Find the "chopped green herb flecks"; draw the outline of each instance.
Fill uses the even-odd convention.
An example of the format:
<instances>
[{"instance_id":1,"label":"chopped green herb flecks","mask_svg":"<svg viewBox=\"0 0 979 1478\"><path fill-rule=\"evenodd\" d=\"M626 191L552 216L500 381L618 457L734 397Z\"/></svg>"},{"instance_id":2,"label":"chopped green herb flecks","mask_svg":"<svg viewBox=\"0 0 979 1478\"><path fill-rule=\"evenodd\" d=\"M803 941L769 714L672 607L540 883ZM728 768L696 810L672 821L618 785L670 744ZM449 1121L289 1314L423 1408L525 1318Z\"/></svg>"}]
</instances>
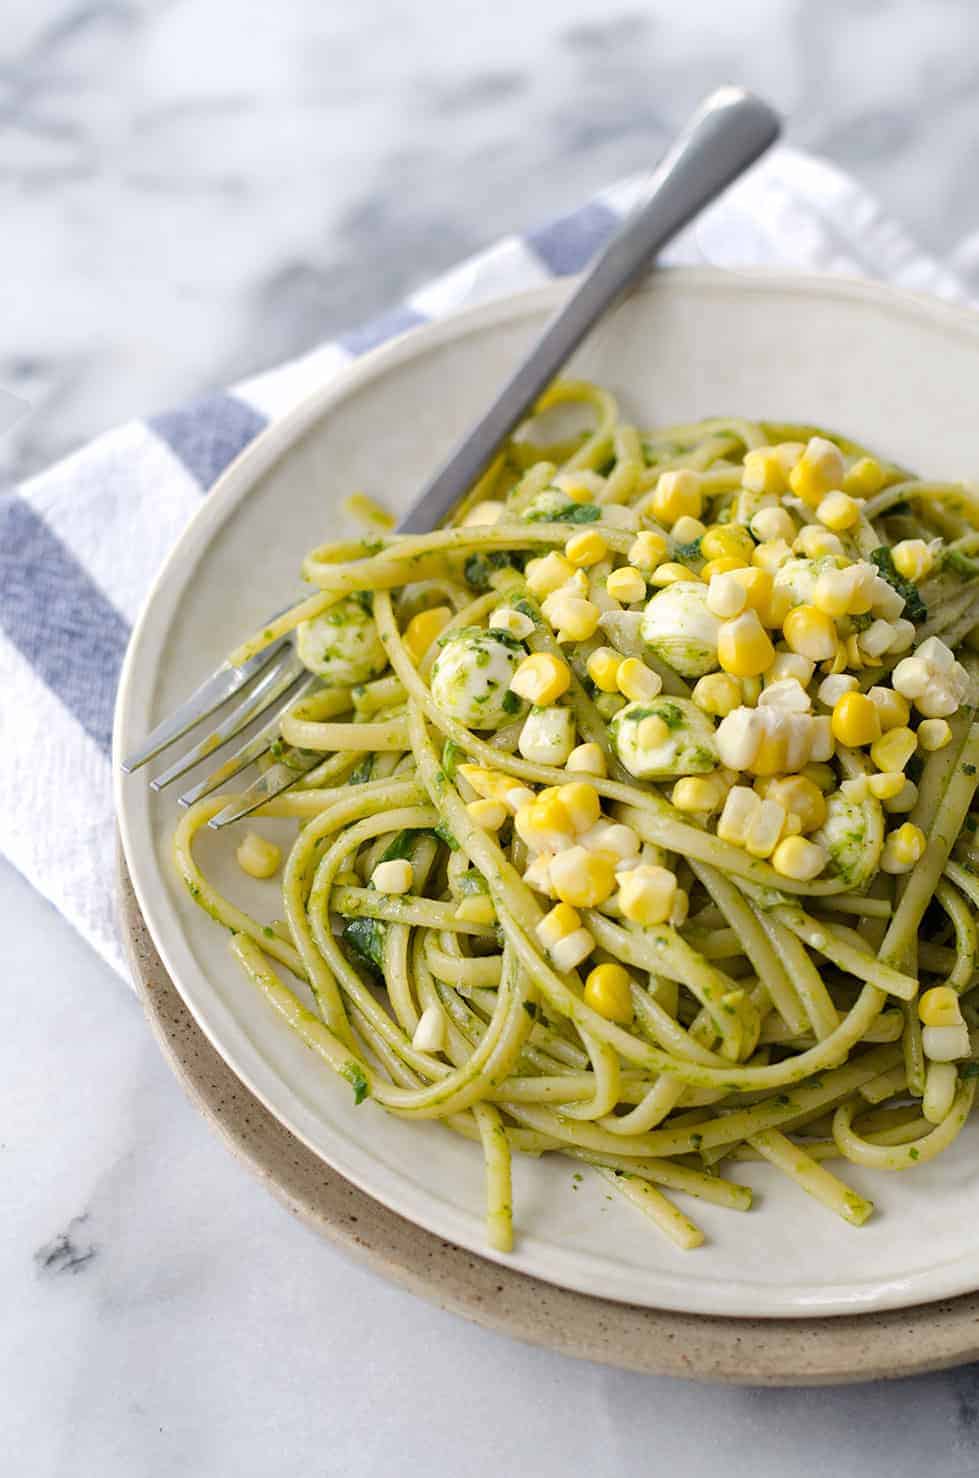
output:
<instances>
[{"instance_id":1,"label":"chopped green herb flecks","mask_svg":"<svg viewBox=\"0 0 979 1478\"><path fill-rule=\"evenodd\" d=\"M870 557L878 572L905 600L903 616L918 625L927 619L927 607L921 597L915 584L899 574L895 566L891 550L884 545L872 551Z\"/></svg>"},{"instance_id":2,"label":"chopped green herb flecks","mask_svg":"<svg viewBox=\"0 0 979 1478\"><path fill-rule=\"evenodd\" d=\"M359 1106L367 1097L369 1093L369 1084L366 1076L358 1063L351 1061L344 1065L341 1071L342 1075L352 1087L354 1094L354 1103Z\"/></svg>"}]
</instances>

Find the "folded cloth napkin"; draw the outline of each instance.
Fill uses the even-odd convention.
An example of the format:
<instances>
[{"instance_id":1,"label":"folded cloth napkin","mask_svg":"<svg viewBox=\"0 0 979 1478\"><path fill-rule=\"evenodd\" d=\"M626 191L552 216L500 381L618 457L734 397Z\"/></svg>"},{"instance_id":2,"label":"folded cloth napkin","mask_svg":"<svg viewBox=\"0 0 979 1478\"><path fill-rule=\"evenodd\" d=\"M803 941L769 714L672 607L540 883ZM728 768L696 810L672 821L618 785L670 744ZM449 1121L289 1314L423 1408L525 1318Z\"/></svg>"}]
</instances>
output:
<instances>
[{"instance_id":1,"label":"folded cloth napkin","mask_svg":"<svg viewBox=\"0 0 979 1478\"><path fill-rule=\"evenodd\" d=\"M154 576L178 535L222 471L266 426L361 355L416 325L583 268L643 191L644 176L611 187L568 216L502 241L419 290L396 309L297 360L171 411L111 431L0 500L0 747L8 774L0 823L0 850L62 912L117 972L127 975L113 903L115 846L110 755L114 696L128 634ZM868 276L955 299L968 296L962 278L922 252L852 179L817 159L784 148L771 154L677 240L666 259L673 263L710 263L726 267L773 265ZM961 259L964 270L976 269L979 254L967 246Z\"/></svg>"}]
</instances>

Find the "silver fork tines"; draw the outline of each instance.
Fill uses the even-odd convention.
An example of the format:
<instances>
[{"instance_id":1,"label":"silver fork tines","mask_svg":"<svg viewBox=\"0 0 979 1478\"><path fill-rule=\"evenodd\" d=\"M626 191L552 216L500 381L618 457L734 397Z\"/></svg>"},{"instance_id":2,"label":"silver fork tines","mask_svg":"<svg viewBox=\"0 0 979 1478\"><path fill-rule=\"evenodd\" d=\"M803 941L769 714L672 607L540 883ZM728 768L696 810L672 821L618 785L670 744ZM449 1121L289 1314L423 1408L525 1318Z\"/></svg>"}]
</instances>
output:
<instances>
[{"instance_id":1,"label":"silver fork tines","mask_svg":"<svg viewBox=\"0 0 979 1478\"><path fill-rule=\"evenodd\" d=\"M238 734L288 690L307 671L291 648L282 652L263 674L247 696L209 733L165 770L151 781L151 787L158 791L173 782Z\"/></svg>"},{"instance_id":2,"label":"silver fork tines","mask_svg":"<svg viewBox=\"0 0 979 1478\"><path fill-rule=\"evenodd\" d=\"M283 709L276 707L267 723L244 744L199 783L178 797L181 806L189 807L218 788L267 752L278 737ZM316 686L317 680L311 673L296 689L288 694L287 701L290 707L301 699ZM292 769L290 784L298 777L297 771ZM318 762L323 757L318 754L312 763Z\"/></svg>"},{"instance_id":3,"label":"silver fork tines","mask_svg":"<svg viewBox=\"0 0 979 1478\"><path fill-rule=\"evenodd\" d=\"M127 774L135 771L154 758L247 685L291 640L283 636L238 667L225 663L206 679L178 708L151 731L141 746L122 759L122 768Z\"/></svg>"},{"instance_id":4,"label":"silver fork tines","mask_svg":"<svg viewBox=\"0 0 979 1478\"><path fill-rule=\"evenodd\" d=\"M288 789L326 757L319 753L310 755L293 751L289 765L278 763L259 775L246 791L211 819L208 824L211 829L218 830L251 814L268 801Z\"/></svg>"},{"instance_id":5,"label":"silver fork tines","mask_svg":"<svg viewBox=\"0 0 979 1478\"><path fill-rule=\"evenodd\" d=\"M771 145L779 133L780 120L769 106L739 89L725 87L710 97L655 171L647 195L599 254L574 292L548 323L532 352L519 364L483 417L469 432L397 527L402 534L437 528L484 471L500 444L510 435L603 313L642 277L661 248ZM270 748L283 713L305 687L300 681L303 670L286 635L237 668L224 664L148 736L141 747L121 761L127 773L151 760L257 678L254 687L225 720L152 782L157 791L196 765L261 715L269 715L262 730L181 799L187 804L212 791ZM323 757L293 750L289 765L276 764L208 823L217 829L252 811L293 784Z\"/></svg>"}]
</instances>

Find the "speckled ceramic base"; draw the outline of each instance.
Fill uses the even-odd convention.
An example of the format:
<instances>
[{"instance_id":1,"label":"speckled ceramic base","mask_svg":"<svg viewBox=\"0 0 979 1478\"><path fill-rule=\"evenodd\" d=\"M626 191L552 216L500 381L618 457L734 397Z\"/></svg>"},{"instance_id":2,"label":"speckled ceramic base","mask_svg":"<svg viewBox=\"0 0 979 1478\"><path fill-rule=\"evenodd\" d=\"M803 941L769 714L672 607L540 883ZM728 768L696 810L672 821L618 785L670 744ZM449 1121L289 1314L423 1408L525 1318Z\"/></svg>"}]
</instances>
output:
<instances>
[{"instance_id":1,"label":"speckled ceramic base","mask_svg":"<svg viewBox=\"0 0 979 1478\"><path fill-rule=\"evenodd\" d=\"M190 1096L232 1150L295 1215L379 1273L440 1306L500 1332L577 1357L644 1372L699 1380L770 1386L830 1384L910 1375L979 1359L979 1294L902 1311L810 1320L747 1320L687 1315L637 1308L564 1290L481 1260L402 1219L343 1180L278 1122L238 1080L197 1027L161 962L141 916L120 852L119 903L133 974L151 1025L170 1064Z\"/></svg>"}]
</instances>

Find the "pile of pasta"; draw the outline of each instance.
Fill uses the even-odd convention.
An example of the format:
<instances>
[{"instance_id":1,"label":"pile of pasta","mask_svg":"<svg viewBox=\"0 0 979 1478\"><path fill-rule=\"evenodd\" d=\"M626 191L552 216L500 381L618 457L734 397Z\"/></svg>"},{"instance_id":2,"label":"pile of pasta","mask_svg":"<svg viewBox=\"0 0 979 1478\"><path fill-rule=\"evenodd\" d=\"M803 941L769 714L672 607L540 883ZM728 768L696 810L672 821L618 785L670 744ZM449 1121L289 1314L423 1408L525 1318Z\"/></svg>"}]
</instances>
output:
<instances>
[{"instance_id":1,"label":"pile of pasta","mask_svg":"<svg viewBox=\"0 0 979 1478\"><path fill-rule=\"evenodd\" d=\"M511 1155L565 1154L604 1178L684 1249L704 1238L671 1193L746 1212L753 1198L737 1167L764 1159L853 1226L865 1223L874 1204L846 1182L846 1164L893 1172L926 1164L956 1140L974 1103L979 853L974 840L979 728L974 722L979 613L979 499L964 486L921 480L842 437L811 427L719 418L644 433L624 422L606 390L570 380L556 384L442 530L399 536L369 499L355 500L374 524L363 539L313 549L303 569L316 592L231 655L237 663L289 631L320 685L291 709L265 765L295 780L256 814L299 822L287 856L258 829L239 841L241 867L271 881L268 917L256 919L217 891L193 858L194 835L229 802L227 793L195 804L175 831L176 862L195 900L232 933L230 948L248 979L360 1102L479 1141L486 1164L489 1245L512 1247ZM589 414L585 429L545 445L547 412L572 405Z\"/></svg>"}]
</instances>

